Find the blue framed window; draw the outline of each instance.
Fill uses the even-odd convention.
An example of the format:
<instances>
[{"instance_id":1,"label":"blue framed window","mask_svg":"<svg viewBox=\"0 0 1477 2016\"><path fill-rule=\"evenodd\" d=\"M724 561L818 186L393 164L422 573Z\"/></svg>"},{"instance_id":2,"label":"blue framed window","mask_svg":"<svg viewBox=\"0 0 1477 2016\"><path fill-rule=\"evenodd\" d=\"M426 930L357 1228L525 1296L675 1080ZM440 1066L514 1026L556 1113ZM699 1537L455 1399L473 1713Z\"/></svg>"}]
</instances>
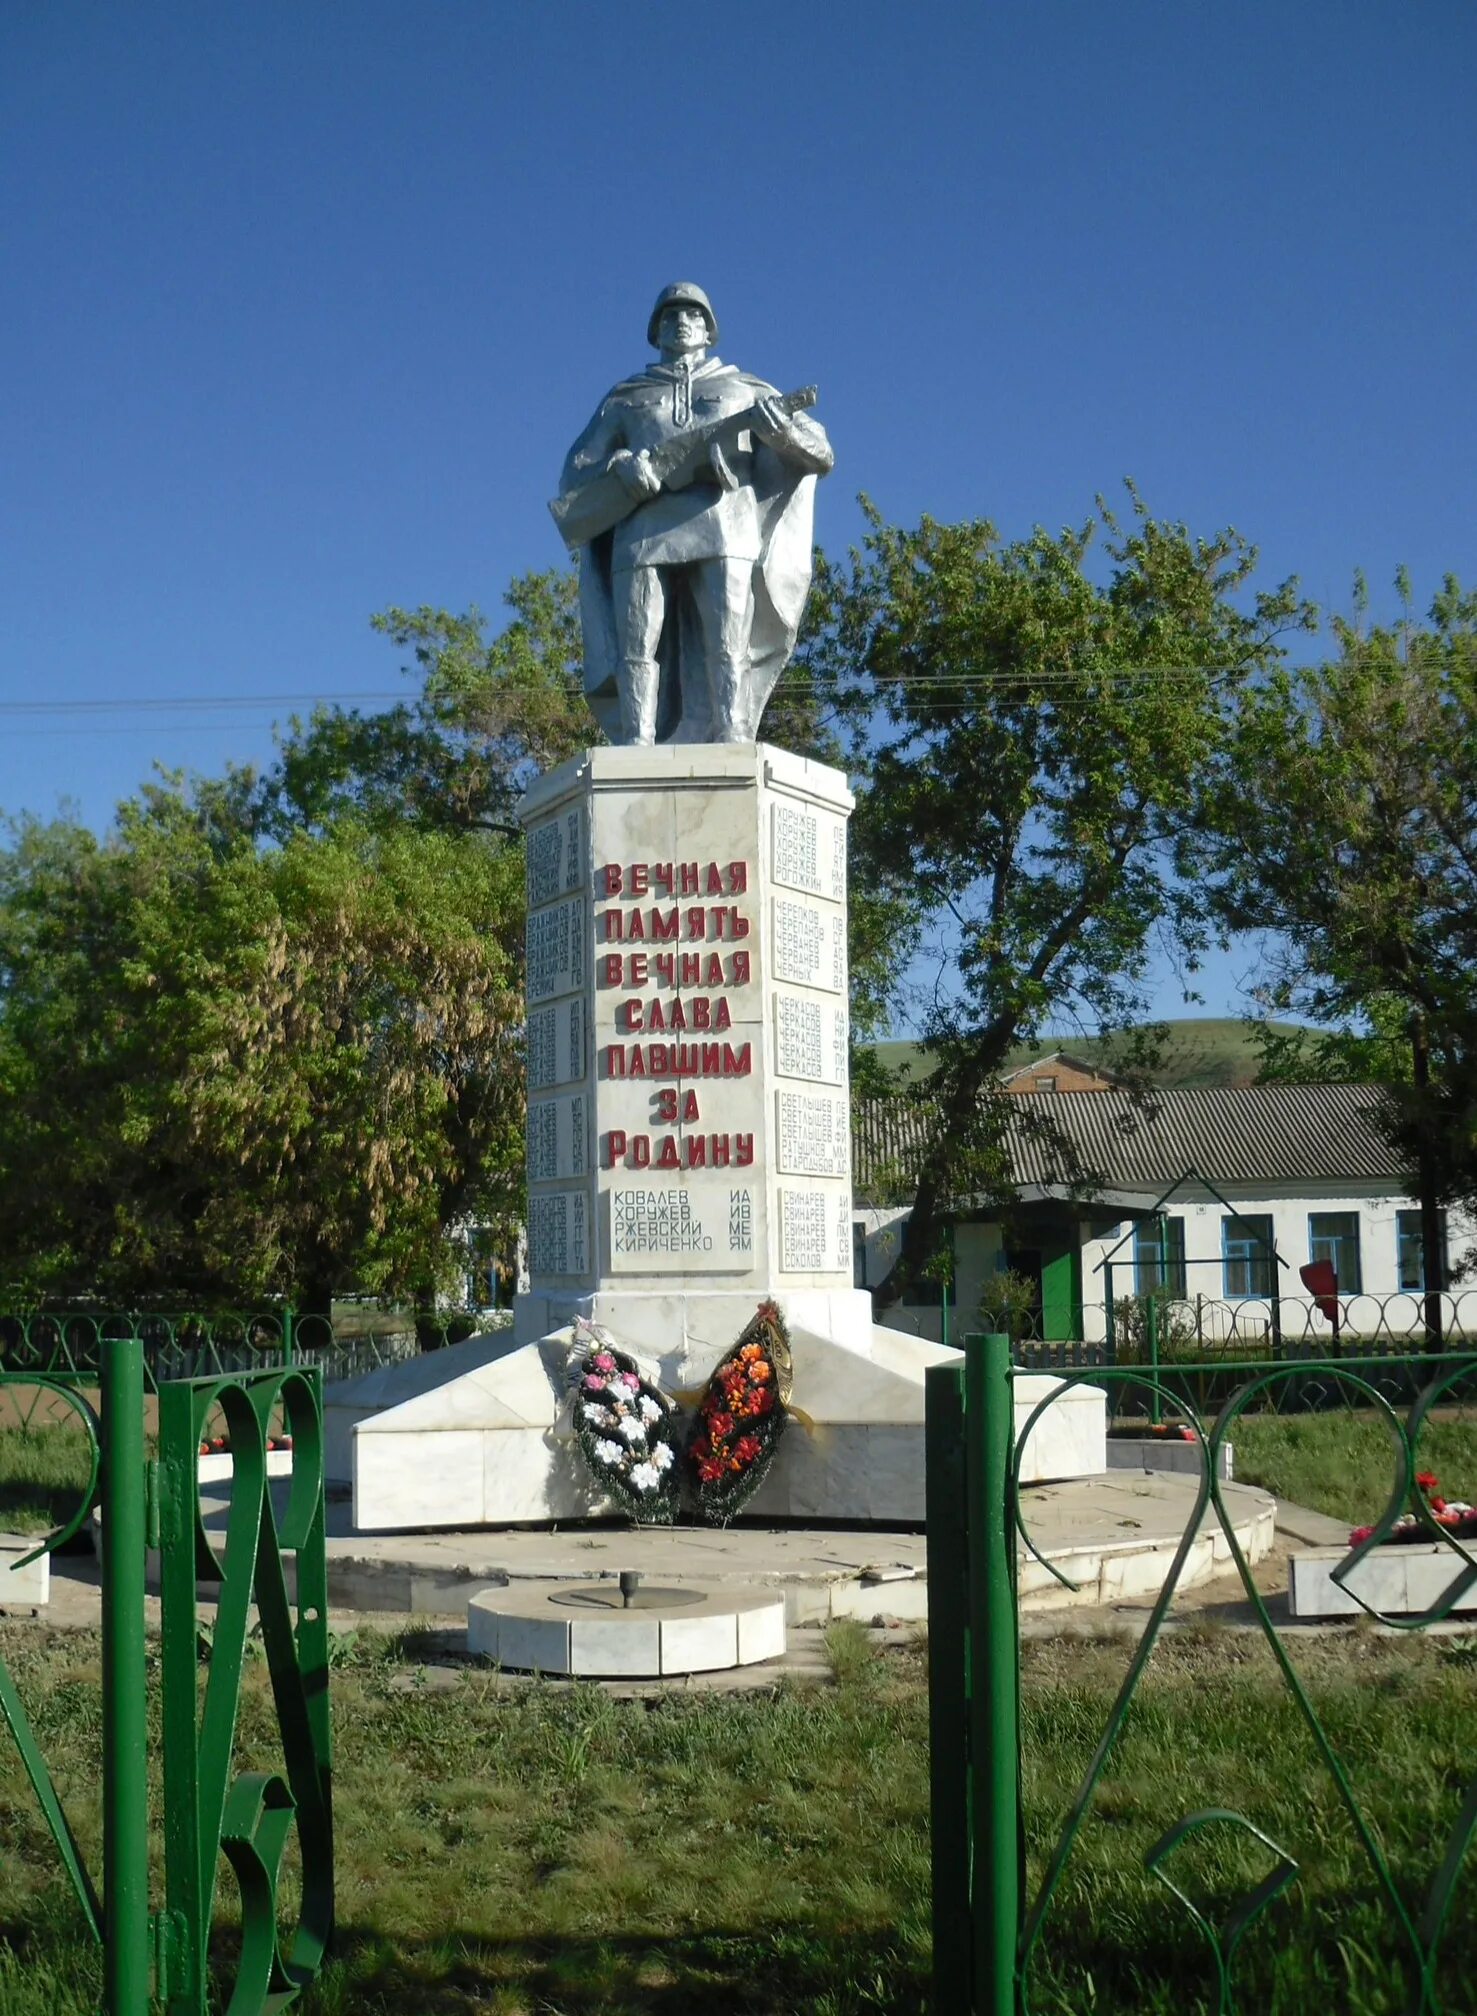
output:
<instances>
[{"instance_id":1,"label":"blue framed window","mask_svg":"<svg viewBox=\"0 0 1477 2016\"><path fill-rule=\"evenodd\" d=\"M1401 1291L1421 1293L1426 1289L1421 1217L1420 1210L1401 1210L1396 1213L1397 1235L1397 1264L1398 1284ZM1440 1224L1439 1237L1443 1281L1447 1276L1448 1258L1446 1212L1439 1213Z\"/></svg>"},{"instance_id":2,"label":"blue framed window","mask_svg":"<svg viewBox=\"0 0 1477 2016\"><path fill-rule=\"evenodd\" d=\"M1272 1293L1275 1265L1272 1218L1270 1214L1238 1214L1222 1219L1223 1281L1225 1295L1229 1298L1269 1297Z\"/></svg>"},{"instance_id":3,"label":"blue framed window","mask_svg":"<svg viewBox=\"0 0 1477 2016\"><path fill-rule=\"evenodd\" d=\"M1134 1233L1135 1292L1142 1297L1164 1286L1174 1298L1183 1299L1186 1295L1185 1219L1161 1216L1137 1222Z\"/></svg>"},{"instance_id":4,"label":"blue framed window","mask_svg":"<svg viewBox=\"0 0 1477 2016\"><path fill-rule=\"evenodd\" d=\"M1358 1293L1362 1286L1358 1213L1354 1212L1310 1213L1308 1221L1309 1261L1327 1260L1334 1266L1340 1294Z\"/></svg>"}]
</instances>

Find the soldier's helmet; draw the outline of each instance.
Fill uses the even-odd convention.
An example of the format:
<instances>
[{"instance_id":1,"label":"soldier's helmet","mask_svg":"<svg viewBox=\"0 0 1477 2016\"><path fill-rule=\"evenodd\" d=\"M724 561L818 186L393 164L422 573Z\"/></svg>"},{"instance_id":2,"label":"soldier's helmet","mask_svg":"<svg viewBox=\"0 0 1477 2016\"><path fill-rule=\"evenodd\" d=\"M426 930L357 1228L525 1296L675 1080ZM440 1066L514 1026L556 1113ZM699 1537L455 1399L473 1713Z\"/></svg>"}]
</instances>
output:
<instances>
[{"instance_id":1,"label":"soldier's helmet","mask_svg":"<svg viewBox=\"0 0 1477 2016\"><path fill-rule=\"evenodd\" d=\"M658 296L648 324L648 343L654 347L658 347L658 330L662 314L668 307L678 304L694 305L701 310L708 324L710 343L716 343L718 336L718 324L711 302L703 289L694 283L680 282L666 286Z\"/></svg>"}]
</instances>

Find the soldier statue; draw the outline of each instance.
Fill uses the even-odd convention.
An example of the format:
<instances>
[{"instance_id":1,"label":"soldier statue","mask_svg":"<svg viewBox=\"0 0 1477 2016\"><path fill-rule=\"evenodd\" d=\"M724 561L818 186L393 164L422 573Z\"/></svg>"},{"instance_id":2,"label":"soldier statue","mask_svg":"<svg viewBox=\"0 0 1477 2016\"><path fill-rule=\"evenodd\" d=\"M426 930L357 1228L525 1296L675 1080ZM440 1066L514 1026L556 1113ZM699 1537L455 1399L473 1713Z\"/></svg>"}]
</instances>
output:
<instances>
[{"instance_id":1,"label":"soldier statue","mask_svg":"<svg viewBox=\"0 0 1477 2016\"><path fill-rule=\"evenodd\" d=\"M649 320L648 337L660 360L614 386L569 452L552 512L568 545L579 554L586 682L595 718L616 742L753 742L770 692L792 650L810 585L814 482L834 465L825 431L804 411L815 400L814 387L782 397L770 384L725 364L711 351L719 333L715 312L701 287L682 282L662 289Z\"/></svg>"}]
</instances>

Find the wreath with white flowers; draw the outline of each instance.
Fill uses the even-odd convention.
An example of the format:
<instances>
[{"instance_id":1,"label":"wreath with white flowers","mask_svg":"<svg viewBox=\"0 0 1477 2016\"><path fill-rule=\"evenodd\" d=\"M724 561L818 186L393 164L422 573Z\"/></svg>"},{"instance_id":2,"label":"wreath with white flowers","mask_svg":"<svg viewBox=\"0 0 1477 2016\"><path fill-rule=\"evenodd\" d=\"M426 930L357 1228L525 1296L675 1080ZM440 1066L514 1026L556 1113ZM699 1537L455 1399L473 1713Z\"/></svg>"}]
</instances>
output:
<instances>
[{"instance_id":1,"label":"wreath with white flowers","mask_svg":"<svg viewBox=\"0 0 1477 2016\"><path fill-rule=\"evenodd\" d=\"M678 1450L680 1419L675 1404L641 1373L635 1361L592 1327L581 1326L577 1334L587 1345L578 1358L573 1379L573 1422L577 1443L599 1486L643 1524L671 1524L677 1513L680 1485Z\"/></svg>"}]
</instances>

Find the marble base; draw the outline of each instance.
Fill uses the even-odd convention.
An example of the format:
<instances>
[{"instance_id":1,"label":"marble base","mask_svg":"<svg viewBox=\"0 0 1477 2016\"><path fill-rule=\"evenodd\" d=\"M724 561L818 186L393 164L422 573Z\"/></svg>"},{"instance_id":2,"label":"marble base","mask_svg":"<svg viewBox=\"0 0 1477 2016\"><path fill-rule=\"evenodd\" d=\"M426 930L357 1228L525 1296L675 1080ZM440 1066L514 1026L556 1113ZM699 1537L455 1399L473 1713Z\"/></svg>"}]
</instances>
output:
<instances>
[{"instance_id":1,"label":"marble base","mask_svg":"<svg viewBox=\"0 0 1477 2016\"><path fill-rule=\"evenodd\" d=\"M670 1609L593 1610L570 1606L564 1599L590 1588L589 1584L552 1586L521 1583L475 1595L468 1605L468 1642L471 1652L507 1668L555 1675L600 1678L656 1678L727 1669L783 1657L786 1649L785 1597L773 1591L722 1589Z\"/></svg>"},{"instance_id":2,"label":"marble base","mask_svg":"<svg viewBox=\"0 0 1477 2016\"><path fill-rule=\"evenodd\" d=\"M604 1289L584 1294L550 1292L521 1294L514 1300L514 1342L531 1343L571 1325L577 1316L607 1329L640 1356L661 1360L665 1375L680 1386L693 1383L692 1367L703 1366L702 1379L751 1321L760 1298L751 1290L704 1290L681 1286L668 1291ZM776 1293L790 1329L824 1337L853 1351L870 1352L873 1326L872 1297L863 1289L797 1289Z\"/></svg>"},{"instance_id":3,"label":"marble base","mask_svg":"<svg viewBox=\"0 0 1477 2016\"><path fill-rule=\"evenodd\" d=\"M1204 1463L1200 1443L1153 1436L1135 1437L1108 1437L1107 1446L1107 1468L1127 1469L1198 1476L1203 1475ZM1234 1479L1234 1446L1228 1442L1221 1444L1218 1458L1220 1482L1228 1482Z\"/></svg>"},{"instance_id":4,"label":"marble base","mask_svg":"<svg viewBox=\"0 0 1477 2016\"><path fill-rule=\"evenodd\" d=\"M478 1338L406 1365L388 1367L329 1392L324 1399L330 1476L352 1481L354 1529L365 1532L590 1519L619 1509L601 1494L574 1442L567 1378L573 1332L560 1330L527 1344ZM924 1514L924 1375L928 1366L959 1355L880 1326L869 1332L865 1350L794 1327L792 1418L769 1475L748 1509L757 1517L915 1524ZM1105 1468L1105 1403L1101 1389L1079 1384L1038 1419L1022 1456L1021 1481L1031 1483L1101 1473ZM692 1406L736 1333L729 1329L721 1344L699 1349L689 1333L679 1347L649 1359L665 1390ZM1016 1383L1017 1433L1060 1380L1035 1374ZM621 1347L647 1358L630 1335L612 1332Z\"/></svg>"},{"instance_id":5,"label":"marble base","mask_svg":"<svg viewBox=\"0 0 1477 2016\"><path fill-rule=\"evenodd\" d=\"M42 1606L50 1601L50 1556L44 1554L24 1567L17 1568L16 1564L35 1548L42 1536L0 1533L0 1609Z\"/></svg>"},{"instance_id":6,"label":"marble base","mask_svg":"<svg viewBox=\"0 0 1477 2016\"><path fill-rule=\"evenodd\" d=\"M1376 1547L1356 1565L1343 1586L1333 1581L1333 1571L1349 1556L1349 1548L1312 1549L1293 1555L1290 1563L1289 1610L1295 1619L1353 1617L1373 1612L1386 1617L1420 1616L1442 1604L1455 1584L1471 1573L1465 1561L1448 1546L1434 1543L1428 1546L1405 1544ZM1476 1578L1453 1605L1453 1615L1477 1613L1477 1582Z\"/></svg>"}]
</instances>

